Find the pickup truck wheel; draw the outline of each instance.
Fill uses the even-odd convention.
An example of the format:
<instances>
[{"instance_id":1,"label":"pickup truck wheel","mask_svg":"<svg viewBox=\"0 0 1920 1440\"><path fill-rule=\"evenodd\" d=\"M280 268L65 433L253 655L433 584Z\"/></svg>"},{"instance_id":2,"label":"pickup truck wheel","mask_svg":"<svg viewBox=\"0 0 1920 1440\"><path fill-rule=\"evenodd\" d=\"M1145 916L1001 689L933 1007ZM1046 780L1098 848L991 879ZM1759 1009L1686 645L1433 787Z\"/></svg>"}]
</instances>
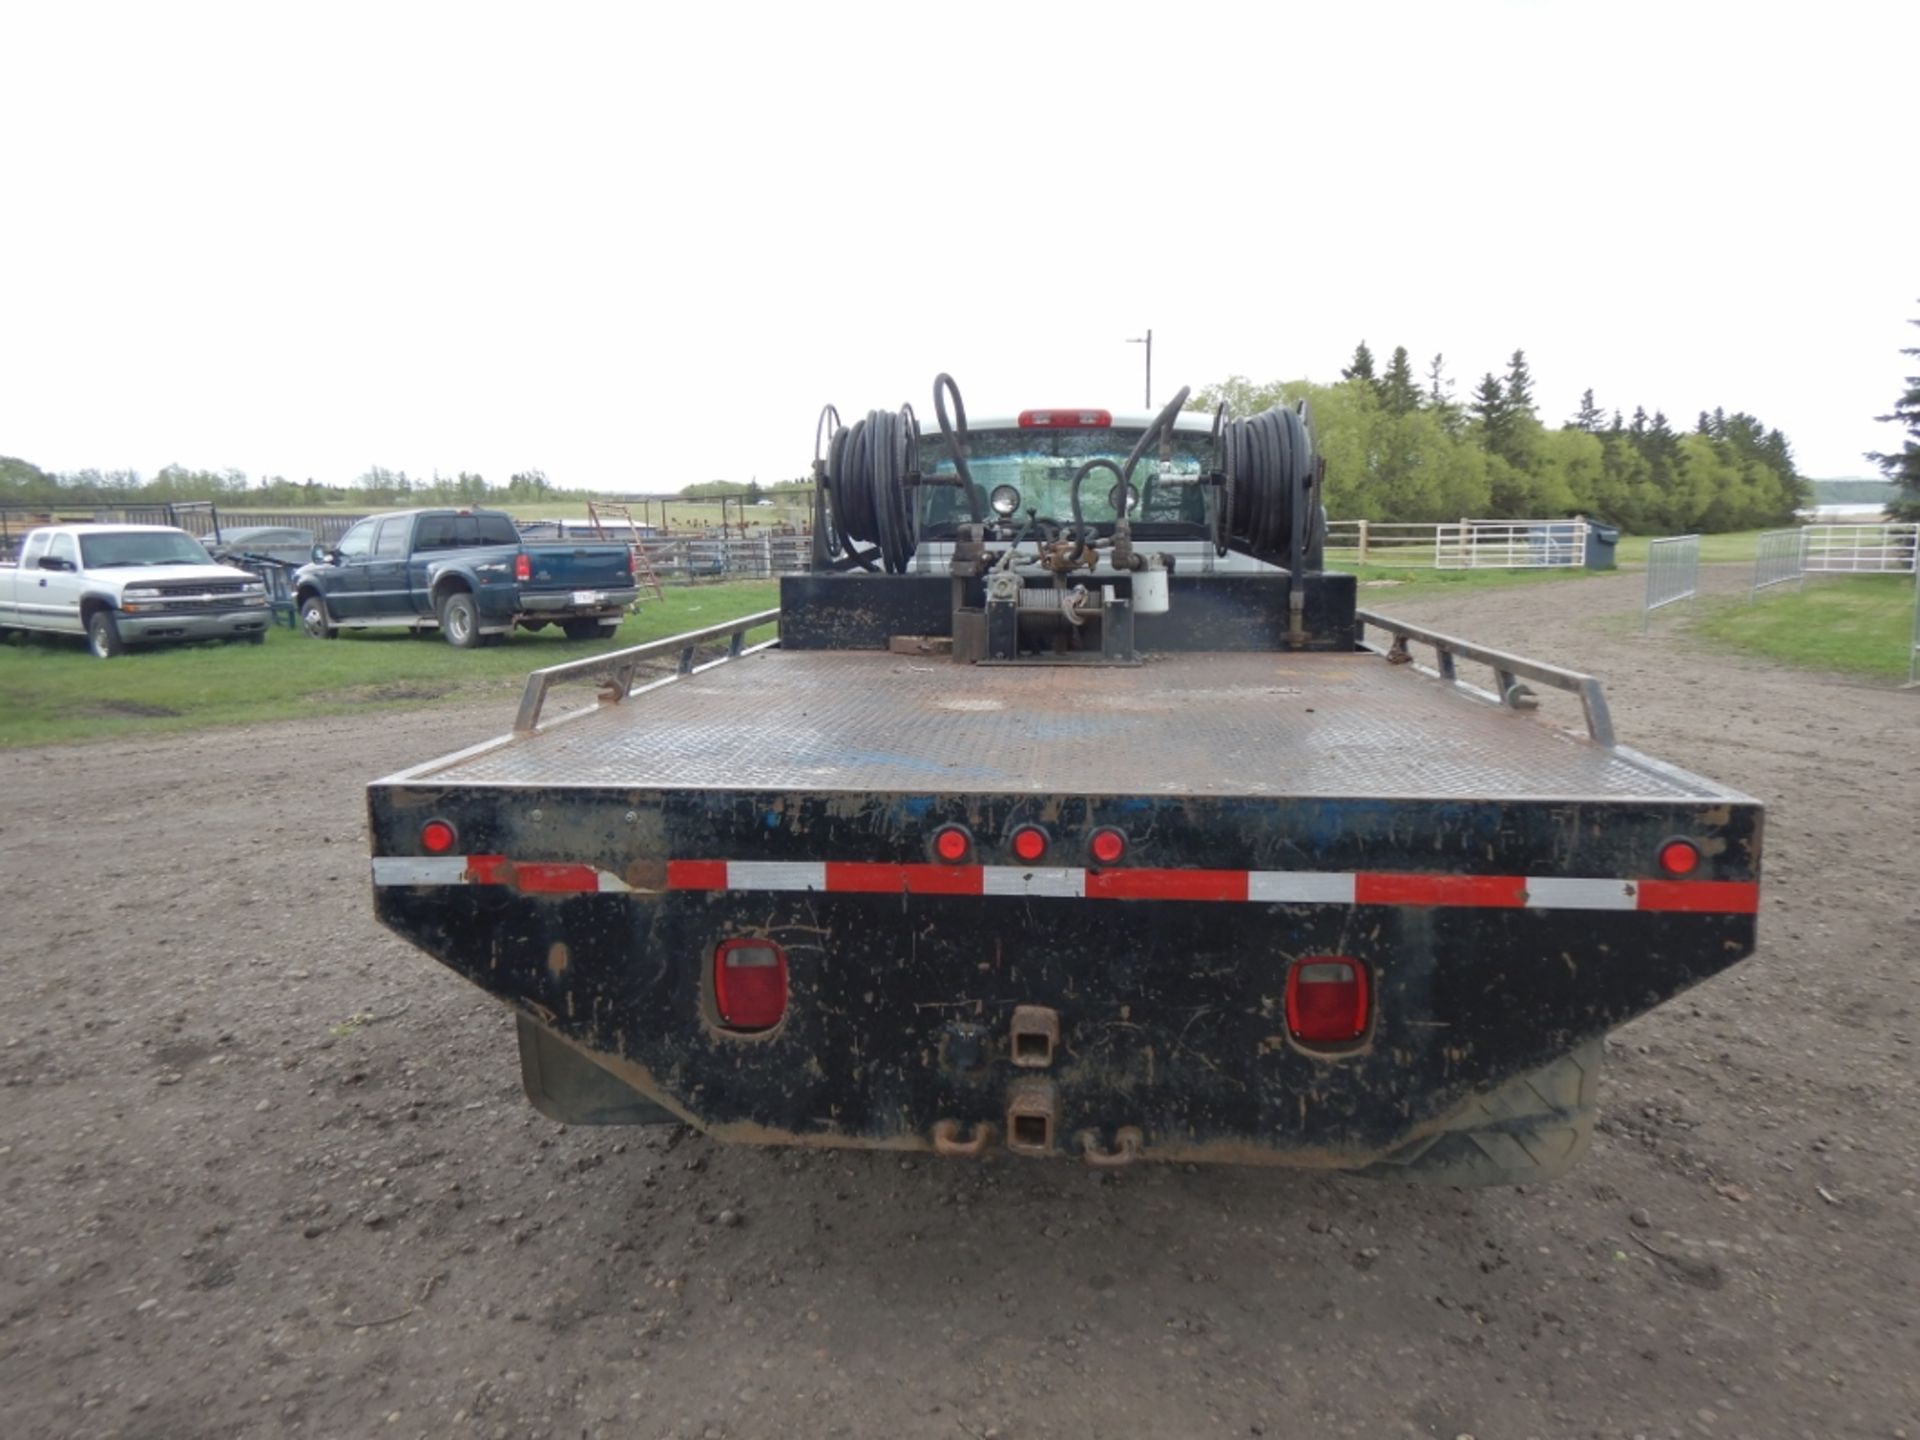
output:
<instances>
[{"instance_id":1,"label":"pickup truck wheel","mask_svg":"<svg viewBox=\"0 0 1920 1440\"><path fill-rule=\"evenodd\" d=\"M90 652L101 659L118 657L125 653L125 646L120 635L112 612L104 607L93 611L87 619L87 633Z\"/></svg>"},{"instance_id":2,"label":"pickup truck wheel","mask_svg":"<svg viewBox=\"0 0 1920 1440\"><path fill-rule=\"evenodd\" d=\"M1556 1179L1584 1155L1590 1144L1597 1111L1597 1079L1605 1040L1595 1039L1538 1069L1516 1077L1473 1101L1452 1117L1445 1128L1357 1172L1365 1176L1467 1187L1528 1184Z\"/></svg>"},{"instance_id":3,"label":"pickup truck wheel","mask_svg":"<svg viewBox=\"0 0 1920 1440\"><path fill-rule=\"evenodd\" d=\"M302 628L308 636L320 639L332 639L337 636L338 630L331 624L324 598L318 595L310 595L300 603L300 619Z\"/></svg>"},{"instance_id":4,"label":"pickup truck wheel","mask_svg":"<svg viewBox=\"0 0 1920 1440\"><path fill-rule=\"evenodd\" d=\"M602 633L601 625L598 619L571 619L561 622L564 635L570 640L587 640L599 638Z\"/></svg>"},{"instance_id":5,"label":"pickup truck wheel","mask_svg":"<svg viewBox=\"0 0 1920 1440\"><path fill-rule=\"evenodd\" d=\"M448 644L456 648L467 649L476 648L484 642L478 623L477 609L471 594L463 591L456 591L447 595L441 603L439 616L442 633Z\"/></svg>"}]
</instances>

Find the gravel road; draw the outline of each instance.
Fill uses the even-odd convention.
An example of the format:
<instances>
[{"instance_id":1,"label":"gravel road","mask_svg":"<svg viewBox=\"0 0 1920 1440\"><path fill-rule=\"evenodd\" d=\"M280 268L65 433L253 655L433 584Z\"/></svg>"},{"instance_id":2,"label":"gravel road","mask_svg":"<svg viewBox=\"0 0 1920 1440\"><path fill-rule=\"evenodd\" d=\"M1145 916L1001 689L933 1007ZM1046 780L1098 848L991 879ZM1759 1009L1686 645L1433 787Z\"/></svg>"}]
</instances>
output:
<instances>
[{"instance_id":1,"label":"gravel road","mask_svg":"<svg viewBox=\"0 0 1920 1440\"><path fill-rule=\"evenodd\" d=\"M11 1018L0 1051L0 1424L7 1437L419 1436L928 1437L963 1440L1133 1436L1878 1437L1920 1436L1915 1036L1920 899L1913 880L1920 697L1700 653L1663 617L1647 639L1630 626L1640 580L1626 577L1399 602L1371 589L1362 603L1604 677L1624 741L1754 793L1770 804L1762 948L1755 959L1612 1037L1595 1153L1556 1186L1465 1193L1287 1173L1142 1167L1105 1180L1073 1165L722 1149L687 1131L562 1129L521 1101L508 1014L371 921L361 782L504 729L501 704L0 755L1 977Z\"/></svg>"}]
</instances>

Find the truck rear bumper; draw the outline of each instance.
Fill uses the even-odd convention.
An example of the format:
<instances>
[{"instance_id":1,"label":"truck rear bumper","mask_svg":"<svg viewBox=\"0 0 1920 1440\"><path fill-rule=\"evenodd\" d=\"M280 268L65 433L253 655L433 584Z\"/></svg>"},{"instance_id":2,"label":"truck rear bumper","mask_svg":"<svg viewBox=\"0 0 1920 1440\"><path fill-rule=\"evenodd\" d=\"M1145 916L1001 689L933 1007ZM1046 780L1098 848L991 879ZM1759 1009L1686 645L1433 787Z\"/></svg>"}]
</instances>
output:
<instances>
[{"instance_id":1,"label":"truck rear bumper","mask_svg":"<svg viewBox=\"0 0 1920 1440\"><path fill-rule=\"evenodd\" d=\"M1757 805L1676 801L1514 803L1213 797L828 794L440 786L397 779L372 791L376 909L382 922L579 1049L663 1110L729 1140L964 1152L1004 1144L1023 1154L1366 1167L1435 1132L1475 1097L1550 1062L1748 954L1753 946L1760 813ZM1288 969L1308 956L1349 956L1367 969L1371 1019L1357 1042L1329 1049L1302 1045L1289 1030ZM785 957L789 1003L775 1027L752 1035L728 1031L715 1014L714 963L726 940L772 941ZM1023 866L999 851L1021 825L1045 827L1057 862ZM1105 826L1129 835L1125 864L1089 865L1080 839ZM964 865L933 863L930 837L946 825L965 826L976 847ZM1661 876L1656 856L1677 835L1706 857L1696 876ZM461 836L462 855L423 856L416 836L431 817Z\"/></svg>"},{"instance_id":2,"label":"truck rear bumper","mask_svg":"<svg viewBox=\"0 0 1920 1440\"><path fill-rule=\"evenodd\" d=\"M527 615L538 618L612 616L622 614L639 597L637 588L604 589L594 588L575 592L563 592L552 594L522 594L519 601L521 610ZM578 598L584 595L593 596L588 601Z\"/></svg>"}]
</instances>

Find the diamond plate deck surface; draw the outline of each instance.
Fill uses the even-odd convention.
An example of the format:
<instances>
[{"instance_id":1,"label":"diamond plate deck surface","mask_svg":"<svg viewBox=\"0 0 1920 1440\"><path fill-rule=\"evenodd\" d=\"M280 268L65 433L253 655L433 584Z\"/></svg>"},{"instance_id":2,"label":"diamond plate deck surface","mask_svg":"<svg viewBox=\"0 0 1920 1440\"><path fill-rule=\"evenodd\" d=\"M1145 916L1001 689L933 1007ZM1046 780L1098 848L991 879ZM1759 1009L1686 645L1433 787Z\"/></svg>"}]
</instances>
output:
<instances>
[{"instance_id":1,"label":"diamond plate deck surface","mask_svg":"<svg viewBox=\"0 0 1920 1440\"><path fill-rule=\"evenodd\" d=\"M1139 669L987 668L873 652L782 652L773 650L716 667L540 734L412 775L422 782L885 792L944 791L1553 799L1714 799L1731 793L1682 772L1649 770L1525 714L1504 710L1371 654L1188 654L1157 657Z\"/></svg>"}]
</instances>

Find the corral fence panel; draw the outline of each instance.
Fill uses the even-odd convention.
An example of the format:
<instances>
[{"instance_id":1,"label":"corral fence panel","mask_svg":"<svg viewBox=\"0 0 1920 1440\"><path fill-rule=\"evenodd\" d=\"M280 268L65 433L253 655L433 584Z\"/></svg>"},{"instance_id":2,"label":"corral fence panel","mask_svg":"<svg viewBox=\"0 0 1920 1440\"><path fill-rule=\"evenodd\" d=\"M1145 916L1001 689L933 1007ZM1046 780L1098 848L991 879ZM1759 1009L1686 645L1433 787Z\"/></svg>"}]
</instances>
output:
<instances>
[{"instance_id":1,"label":"corral fence panel","mask_svg":"<svg viewBox=\"0 0 1920 1440\"><path fill-rule=\"evenodd\" d=\"M1804 527L1806 550L1805 569L1810 573L1914 573L1916 562L1916 550L1920 548L1920 523L1888 523L1861 525L1829 525Z\"/></svg>"},{"instance_id":2,"label":"corral fence panel","mask_svg":"<svg viewBox=\"0 0 1920 1440\"><path fill-rule=\"evenodd\" d=\"M1755 568L1750 598L1755 598L1765 589L1788 583L1804 584L1807 567L1807 530L1799 528L1764 532L1757 538Z\"/></svg>"},{"instance_id":3,"label":"corral fence panel","mask_svg":"<svg viewBox=\"0 0 1920 1440\"><path fill-rule=\"evenodd\" d=\"M1585 565L1588 525L1585 520L1549 519L1482 520L1467 519L1453 523L1329 520L1324 554L1328 563L1384 564L1423 568L1460 569L1576 568Z\"/></svg>"},{"instance_id":4,"label":"corral fence panel","mask_svg":"<svg viewBox=\"0 0 1920 1440\"><path fill-rule=\"evenodd\" d=\"M1694 597L1697 593L1698 575L1699 534L1653 539L1649 544L1646 587L1643 608L1643 633L1648 627L1654 610Z\"/></svg>"}]
</instances>

